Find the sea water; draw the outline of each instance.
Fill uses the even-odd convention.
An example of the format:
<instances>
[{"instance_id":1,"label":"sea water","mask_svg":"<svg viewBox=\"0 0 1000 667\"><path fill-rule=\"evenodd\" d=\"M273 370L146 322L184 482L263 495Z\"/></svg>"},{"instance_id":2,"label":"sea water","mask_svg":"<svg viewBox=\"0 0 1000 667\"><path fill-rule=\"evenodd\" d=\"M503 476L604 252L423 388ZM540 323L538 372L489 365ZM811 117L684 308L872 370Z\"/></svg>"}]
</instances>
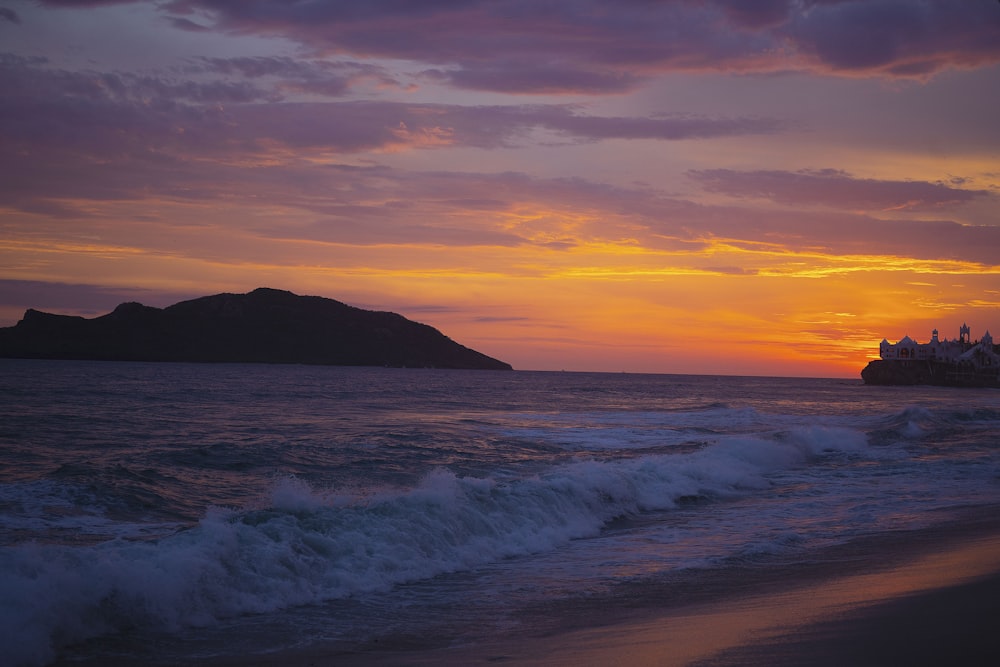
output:
<instances>
[{"instance_id":1,"label":"sea water","mask_svg":"<svg viewBox=\"0 0 1000 667\"><path fill-rule=\"evenodd\" d=\"M938 522L951 510L1000 501L1000 391L925 387L867 387L857 380L240 365L0 360L0 665L42 665L55 660L117 660L171 664L297 649L386 645L456 646L536 628L542 618L556 626L575 604L637 594L665 578L779 558L805 561L829 545Z\"/></svg>"}]
</instances>

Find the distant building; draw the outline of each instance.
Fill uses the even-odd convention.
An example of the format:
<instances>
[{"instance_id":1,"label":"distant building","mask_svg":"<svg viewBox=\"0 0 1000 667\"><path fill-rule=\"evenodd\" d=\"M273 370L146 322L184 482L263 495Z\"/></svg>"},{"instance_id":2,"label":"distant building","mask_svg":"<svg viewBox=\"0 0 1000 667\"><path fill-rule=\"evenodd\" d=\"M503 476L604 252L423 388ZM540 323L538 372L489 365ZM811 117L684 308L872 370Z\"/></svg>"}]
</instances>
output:
<instances>
[{"instance_id":1,"label":"distant building","mask_svg":"<svg viewBox=\"0 0 1000 667\"><path fill-rule=\"evenodd\" d=\"M1000 368L1000 357L997 353L991 334L987 330L979 341L972 342L969 328L966 323L960 327L959 338L953 340L939 339L938 330L934 329L929 343L918 343L907 336L894 344L883 338L880 344L880 357L884 360L923 360L965 365L978 370L985 368Z\"/></svg>"}]
</instances>

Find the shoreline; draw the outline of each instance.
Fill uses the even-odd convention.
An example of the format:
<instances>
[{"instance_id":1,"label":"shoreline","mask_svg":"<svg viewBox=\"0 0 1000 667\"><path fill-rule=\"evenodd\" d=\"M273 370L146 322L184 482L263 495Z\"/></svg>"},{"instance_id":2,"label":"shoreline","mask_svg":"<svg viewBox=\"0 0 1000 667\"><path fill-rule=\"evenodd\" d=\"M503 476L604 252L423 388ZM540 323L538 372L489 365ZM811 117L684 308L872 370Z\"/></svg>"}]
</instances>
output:
<instances>
[{"instance_id":1,"label":"shoreline","mask_svg":"<svg viewBox=\"0 0 1000 667\"><path fill-rule=\"evenodd\" d=\"M874 535L812 553L808 560L733 567L674 582L639 585L636 589L592 604L584 602L566 618L563 614L573 602L559 603L554 615L563 619L557 627L534 626L530 636L506 635L482 644L448 647L412 646L391 639L346 651L344 647L317 647L265 655L223 657L202 663L204 667L258 667L335 664L350 667L381 665L485 665L499 662L512 665L594 665L615 664L705 667L727 667L739 665L993 664L1000 647L995 628L1000 616L1000 514L996 506L965 508L927 528ZM529 612L542 618L543 609Z\"/></svg>"},{"instance_id":2,"label":"shoreline","mask_svg":"<svg viewBox=\"0 0 1000 667\"><path fill-rule=\"evenodd\" d=\"M873 573L839 571L813 582L782 590L755 593L747 597L716 601L654 615L645 619L604 628L572 632L518 663L529 665L613 664L714 667L745 665L781 665L994 664L998 643L995 631L1000 606L1000 532L944 544L939 549ZM954 613L961 609L978 610L974 619ZM947 612L936 608L945 601L950 606Z\"/></svg>"}]
</instances>

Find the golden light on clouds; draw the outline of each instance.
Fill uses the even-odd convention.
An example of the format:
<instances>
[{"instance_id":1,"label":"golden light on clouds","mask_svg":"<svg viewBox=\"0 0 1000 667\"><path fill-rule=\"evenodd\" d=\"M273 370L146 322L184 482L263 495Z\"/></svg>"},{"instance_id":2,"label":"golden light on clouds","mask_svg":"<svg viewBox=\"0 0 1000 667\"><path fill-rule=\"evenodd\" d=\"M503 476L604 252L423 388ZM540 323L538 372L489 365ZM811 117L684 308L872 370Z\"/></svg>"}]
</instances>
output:
<instances>
[{"instance_id":1,"label":"golden light on clouds","mask_svg":"<svg viewBox=\"0 0 1000 667\"><path fill-rule=\"evenodd\" d=\"M173 245L120 245L83 238L25 238L0 241L0 258L12 279L33 280L41 273L56 281L72 283L81 275L96 276L106 285L204 293L203 285L216 285L222 291L244 291L258 285L293 285L301 293L329 293L367 307L398 310L409 317L438 326L452 337L495 354L521 355L540 364L540 349L553 366L571 367L582 354L603 370L651 367L671 372L751 371L762 357L785 375L807 367L818 373L850 376L876 353L881 336L901 336L892 323L913 318L915 311L976 313L997 308L996 280L1000 267L954 260L925 260L887 255L834 255L781 248L779 242L755 243L717 239L682 244L686 249L663 250L630 243L597 242L573 237L591 217L548 213L518 216L518 230L540 218L563 239L572 239L564 248L552 249L540 235L510 247L383 242L363 245L289 238L276 239L222 226L171 230ZM241 257L256 257L253 261L225 256L225 247L242 246Z\"/></svg>"}]
</instances>

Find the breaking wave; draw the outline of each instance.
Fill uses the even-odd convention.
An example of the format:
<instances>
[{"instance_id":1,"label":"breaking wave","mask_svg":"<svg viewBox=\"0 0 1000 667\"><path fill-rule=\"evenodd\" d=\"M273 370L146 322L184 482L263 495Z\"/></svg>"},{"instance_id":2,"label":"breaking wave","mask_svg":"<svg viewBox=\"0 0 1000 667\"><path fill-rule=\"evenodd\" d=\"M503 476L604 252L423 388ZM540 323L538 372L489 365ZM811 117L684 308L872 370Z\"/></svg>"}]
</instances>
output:
<instances>
[{"instance_id":1,"label":"breaking wave","mask_svg":"<svg viewBox=\"0 0 1000 667\"><path fill-rule=\"evenodd\" d=\"M295 477L278 479L261 505L238 510L213 508L195 526L156 540L117 539L90 545L21 544L0 549L0 634L9 640L6 659L17 665L43 664L53 658L58 648L81 640L138 627L170 631L185 627L210 625L220 619L372 592L517 556L551 550L574 539L597 535L614 518L670 509L680 501L694 497L717 500L766 490L769 473L803 465L828 453L856 452L868 446L864 433L848 428L795 428L769 435L727 437L696 451L608 461L592 459L571 462L519 477L462 477L440 468L409 489L374 489L352 494L314 489Z\"/></svg>"}]
</instances>

